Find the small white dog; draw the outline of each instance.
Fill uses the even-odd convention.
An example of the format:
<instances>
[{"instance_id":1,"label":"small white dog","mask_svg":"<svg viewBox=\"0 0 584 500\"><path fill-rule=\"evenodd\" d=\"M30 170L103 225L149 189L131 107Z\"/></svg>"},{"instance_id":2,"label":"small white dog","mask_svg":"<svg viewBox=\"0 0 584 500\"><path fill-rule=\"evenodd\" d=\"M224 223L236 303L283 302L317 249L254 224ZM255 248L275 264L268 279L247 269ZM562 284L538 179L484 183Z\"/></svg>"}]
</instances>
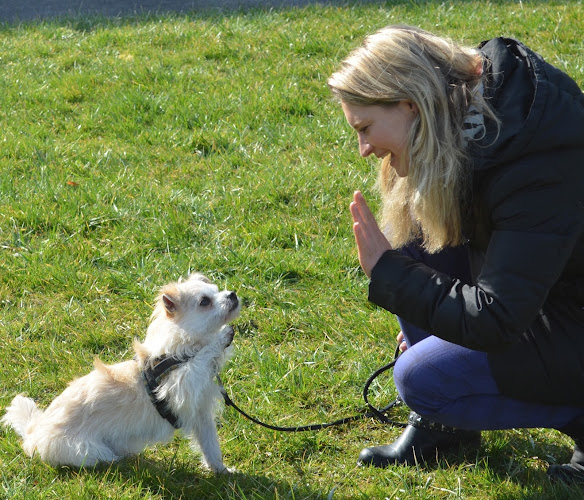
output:
<instances>
[{"instance_id":1,"label":"small white dog","mask_svg":"<svg viewBox=\"0 0 584 500\"><path fill-rule=\"evenodd\" d=\"M23 439L23 449L28 455L39 454L41 459L53 465L92 466L100 462L111 462L126 456L139 453L149 444L171 441L177 427L191 439L194 446L198 443L205 465L216 473L230 472L223 464L218 438L215 419L221 398L220 388L212 381L230 354L234 330L226 324L238 317L240 304L235 292L221 291L201 274L193 274L187 280L165 286L160 292L144 342L134 341L136 359L106 366L96 358L93 372L74 381L42 412L33 400L20 395L15 397L2 420L3 424L13 427Z\"/></svg>"}]
</instances>

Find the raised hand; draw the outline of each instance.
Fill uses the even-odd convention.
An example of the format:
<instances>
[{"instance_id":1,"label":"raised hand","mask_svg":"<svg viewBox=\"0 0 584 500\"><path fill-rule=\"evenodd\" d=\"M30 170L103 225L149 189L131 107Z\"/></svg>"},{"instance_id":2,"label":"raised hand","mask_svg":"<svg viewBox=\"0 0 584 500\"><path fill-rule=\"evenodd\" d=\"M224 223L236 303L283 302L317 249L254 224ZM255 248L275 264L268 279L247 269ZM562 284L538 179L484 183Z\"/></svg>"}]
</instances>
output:
<instances>
[{"instance_id":1,"label":"raised hand","mask_svg":"<svg viewBox=\"0 0 584 500\"><path fill-rule=\"evenodd\" d=\"M353 229L358 250L358 254L360 265L367 276L371 278L371 272L373 268L385 251L390 250L391 246L389 242L379 227L361 192L355 191L352 203L350 205L351 214L354 222Z\"/></svg>"}]
</instances>

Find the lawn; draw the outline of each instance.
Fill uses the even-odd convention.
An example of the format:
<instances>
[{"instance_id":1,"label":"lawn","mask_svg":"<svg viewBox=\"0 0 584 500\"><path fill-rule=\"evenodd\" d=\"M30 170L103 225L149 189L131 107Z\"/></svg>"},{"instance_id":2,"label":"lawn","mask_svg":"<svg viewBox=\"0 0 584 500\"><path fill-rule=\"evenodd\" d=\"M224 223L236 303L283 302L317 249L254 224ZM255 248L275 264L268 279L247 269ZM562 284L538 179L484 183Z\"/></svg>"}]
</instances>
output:
<instances>
[{"instance_id":1,"label":"lawn","mask_svg":"<svg viewBox=\"0 0 584 500\"><path fill-rule=\"evenodd\" d=\"M370 373L392 358L398 327L393 316L367 303L367 279L358 266L348 207L354 189L361 189L376 208L376 162L359 158L356 139L325 85L340 60L370 32L390 23L412 23L473 45L499 34L519 38L584 85L583 2L404 1L373 4L298 8L119 19L75 18L0 27L0 411L19 393L26 393L44 407L74 378L88 372L96 355L108 363L132 358L132 338L143 337L158 288L194 270L204 272L221 287L236 290L245 304L236 323L235 354L222 374L230 396L243 408L270 424L290 426L330 421L363 411L362 388ZM479 454L433 467L394 467L384 470L357 467L356 458L361 447L393 441L401 430L369 419L316 432L284 433L261 428L227 407L219 432L226 464L239 471L229 477L215 477L202 468L186 440L178 435L170 445L154 447L133 458L87 470L51 467L24 455L13 431L0 430L0 498L33 499L226 499L383 498L584 499L584 489L549 484L545 474L548 464L568 460L572 442L556 431L534 429L485 432ZM372 387L372 401L381 407L396 396L391 375L383 375Z\"/></svg>"}]
</instances>

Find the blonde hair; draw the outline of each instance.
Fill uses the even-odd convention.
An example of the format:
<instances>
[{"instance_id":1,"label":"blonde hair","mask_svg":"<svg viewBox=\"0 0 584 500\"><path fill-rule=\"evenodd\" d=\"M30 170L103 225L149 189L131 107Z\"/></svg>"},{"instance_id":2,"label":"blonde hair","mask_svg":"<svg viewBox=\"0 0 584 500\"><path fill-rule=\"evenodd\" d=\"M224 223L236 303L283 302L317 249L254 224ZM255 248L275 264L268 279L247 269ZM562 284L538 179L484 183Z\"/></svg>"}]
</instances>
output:
<instances>
[{"instance_id":1,"label":"blonde hair","mask_svg":"<svg viewBox=\"0 0 584 500\"><path fill-rule=\"evenodd\" d=\"M470 105L474 105L487 118L499 122L477 88L481 82L483 58L475 49L462 47L449 40L411 26L389 26L365 38L363 44L349 55L328 81L331 91L341 102L358 105L393 105L403 100L410 100L416 104L419 111L410 130L405 149L409 162L408 176L400 178L391 166L389 157L382 159L378 182L382 202L381 225L394 247L400 247L417 238L421 239L425 250L435 252L447 246L455 246L463 242L461 210L464 196L469 188L468 156L463 137L463 121Z\"/></svg>"}]
</instances>

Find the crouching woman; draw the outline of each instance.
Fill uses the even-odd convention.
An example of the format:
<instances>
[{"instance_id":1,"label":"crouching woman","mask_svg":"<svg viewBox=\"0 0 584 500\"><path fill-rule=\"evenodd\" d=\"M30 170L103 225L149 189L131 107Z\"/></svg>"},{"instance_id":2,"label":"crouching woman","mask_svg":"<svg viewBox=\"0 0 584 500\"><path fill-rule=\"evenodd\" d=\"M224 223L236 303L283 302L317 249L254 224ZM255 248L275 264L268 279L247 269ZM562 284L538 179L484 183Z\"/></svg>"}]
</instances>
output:
<instances>
[{"instance_id":1,"label":"crouching woman","mask_svg":"<svg viewBox=\"0 0 584 500\"><path fill-rule=\"evenodd\" d=\"M481 430L547 427L557 429L575 439L574 455L568 464L551 466L548 473L554 479L584 482L584 247L584 95L572 79L515 39L495 38L471 49L412 26L390 26L366 38L343 62L327 83L358 136L360 156L374 155L381 159L379 182L382 201L381 223L377 223L360 192L356 191L350 208L361 267L370 278L369 300L397 315L405 343L393 373L398 393L411 410L408 427L395 443L367 448L360 453L359 463L382 467L394 463L412 464L465 444L478 444Z\"/></svg>"}]
</instances>

